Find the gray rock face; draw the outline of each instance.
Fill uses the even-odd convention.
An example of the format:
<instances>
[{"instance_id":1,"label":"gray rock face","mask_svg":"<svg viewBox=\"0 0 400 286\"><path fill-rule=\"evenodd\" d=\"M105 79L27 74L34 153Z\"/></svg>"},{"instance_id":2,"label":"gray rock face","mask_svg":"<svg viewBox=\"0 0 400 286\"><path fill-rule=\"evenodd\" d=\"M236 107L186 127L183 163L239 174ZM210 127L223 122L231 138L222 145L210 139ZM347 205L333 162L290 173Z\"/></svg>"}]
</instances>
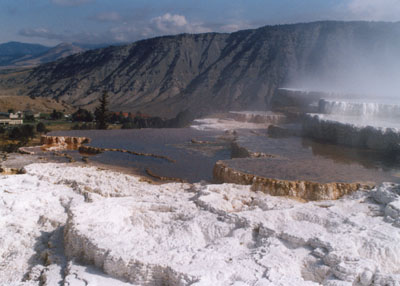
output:
<instances>
[{"instance_id":1,"label":"gray rock face","mask_svg":"<svg viewBox=\"0 0 400 286\"><path fill-rule=\"evenodd\" d=\"M179 111L189 109L198 115L218 110L262 110L266 108L277 87L283 86L297 79L307 77L319 78L325 76L332 79L332 74L325 71L342 69L350 60L371 59L372 63L390 64L389 60L383 56L368 56L382 50L391 51L400 47L400 23L336 22L317 22L313 23L263 27L258 29L241 31L230 34L211 33L192 35L186 34L148 39L128 45L95 50L71 56L55 62L42 65L33 70L25 80L24 84L28 89L27 93L32 96L55 97L75 105L82 105L90 108L97 104L97 99L103 90L107 90L110 96L111 110L140 111L173 118Z\"/></svg>"}]
</instances>

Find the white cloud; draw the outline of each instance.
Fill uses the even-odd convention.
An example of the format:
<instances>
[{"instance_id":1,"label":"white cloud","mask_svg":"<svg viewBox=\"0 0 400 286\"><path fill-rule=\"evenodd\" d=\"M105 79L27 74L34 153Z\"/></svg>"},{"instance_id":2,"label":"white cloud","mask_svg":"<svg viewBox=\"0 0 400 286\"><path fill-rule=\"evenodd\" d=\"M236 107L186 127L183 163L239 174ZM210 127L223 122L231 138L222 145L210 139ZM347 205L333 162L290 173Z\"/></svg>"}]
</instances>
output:
<instances>
[{"instance_id":1,"label":"white cloud","mask_svg":"<svg viewBox=\"0 0 400 286\"><path fill-rule=\"evenodd\" d=\"M153 18L151 21L159 31L167 32L171 30L172 29L181 28L185 28L188 24L187 20L186 20L185 16L179 15L173 15L169 13L167 13L163 15L158 17Z\"/></svg>"},{"instance_id":2,"label":"white cloud","mask_svg":"<svg viewBox=\"0 0 400 286\"><path fill-rule=\"evenodd\" d=\"M18 34L22 36L29 37L43 38L47 39L56 40L65 40L62 38L66 37L64 35L52 32L52 31L46 28L26 28L28 29L24 29L20 30Z\"/></svg>"},{"instance_id":3,"label":"white cloud","mask_svg":"<svg viewBox=\"0 0 400 286\"><path fill-rule=\"evenodd\" d=\"M113 22L114 26L101 32L80 32L76 33L68 32L59 33L47 28L33 28L23 29L19 31L19 35L26 37L42 38L55 41L68 42L91 43L101 43L132 42L142 39L165 35L171 35L183 33L204 33L213 31L226 32L231 32L243 29L252 28L253 26L245 22L239 22L228 24L205 24L201 22L191 21L182 15L168 13L143 21L131 20L127 18L122 18L117 12L109 12L95 15L92 20Z\"/></svg>"},{"instance_id":4,"label":"white cloud","mask_svg":"<svg viewBox=\"0 0 400 286\"><path fill-rule=\"evenodd\" d=\"M388 21L400 21L400 0L350 0L347 7L352 16L358 19L363 20Z\"/></svg>"},{"instance_id":5,"label":"white cloud","mask_svg":"<svg viewBox=\"0 0 400 286\"><path fill-rule=\"evenodd\" d=\"M164 15L157 17L151 19L150 23L150 27L155 33L162 34L167 34L188 33L199 33L208 32L211 30L203 25L203 23L197 22L189 22L186 17L182 15L166 13Z\"/></svg>"},{"instance_id":6,"label":"white cloud","mask_svg":"<svg viewBox=\"0 0 400 286\"><path fill-rule=\"evenodd\" d=\"M88 3L93 1L95 0L50 0L50 2L57 5L66 6L77 6Z\"/></svg>"},{"instance_id":7,"label":"white cloud","mask_svg":"<svg viewBox=\"0 0 400 286\"><path fill-rule=\"evenodd\" d=\"M130 42L145 38L147 38L164 35L170 35L182 33L202 33L212 31L207 26L200 22L190 22L184 15L166 13L166 14L153 18L147 21L131 22L121 24L112 28L106 33L108 38L112 41L121 42Z\"/></svg>"}]
</instances>

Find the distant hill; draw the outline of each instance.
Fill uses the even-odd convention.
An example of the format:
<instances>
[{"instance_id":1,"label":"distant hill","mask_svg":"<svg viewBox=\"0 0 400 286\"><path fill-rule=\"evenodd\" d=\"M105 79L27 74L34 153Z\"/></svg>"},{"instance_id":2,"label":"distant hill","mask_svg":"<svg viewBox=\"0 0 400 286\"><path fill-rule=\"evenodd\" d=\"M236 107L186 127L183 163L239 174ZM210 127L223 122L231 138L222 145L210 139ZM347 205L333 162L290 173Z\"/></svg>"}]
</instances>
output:
<instances>
[{"instance_id":1,"label":"distant hill","mask_svg":"<svg viewBox=\"0 0 400 286\"><path fill-rule=\"evenodd\" d=\"M30 67L49 62L55 61L62 58L89 50L94 49L103 48L111 45L106 43L102 44L62 43L54 47L49 47L37 44L33 44L16 42L7 42L9 43L0 44L0 67L6 68L25 67Z\"/></svg>"},{"instance_id":2,"label":"distant hill","mask_svg":"<svg viewBox=\"0 0 400 286\"><path fill-rule=\"evenodd\" d=\"M9 42L7 43L0 44L0 66L7 66L12 65L14 61L27 57L34 57L42 54L48 51L51 48L42 45L16 42Z\"/></svg>"},{"instance_id":3,"label":"distant hill","mask_svg":"<svg viewBox=\"0 0 400 286\"><path fill-rule=\"evenodd\" d=\"M34 56L27 55L21 58L12 61L11 65L16 67L27 66L34 66L45 63L55 61L62 58L75 54L80 53L85 51L85 49L75 45L67 43L62 43L42 53Z\"/></svg>"},{"instance_id":4,"label":"distant hill","mask_svg":"<svg viewBox=\"0 0 400 286\"><path fill-rule=\"evenodd\" d=\"M364 22L326 22L271 26L225 34L214 33L196 34L186 34L149 39L122 46L116 46L84 52L53 62L41 65L15 79L10 77L5 81L0 80L0 86L23 86L25 94L36 97L41 96L56 98L73 105L93 108L99 96L105 90L109 92L112 110L137 111L169 117L175 116L179 111L190 109L193 113L200 114L229 109L249 109L258 110L268 108L269 102L278 87L293 85L327 89L362 89L371 92L389 84L398 83L400 60L400 23Z\"/></svg>"}]
</instances>

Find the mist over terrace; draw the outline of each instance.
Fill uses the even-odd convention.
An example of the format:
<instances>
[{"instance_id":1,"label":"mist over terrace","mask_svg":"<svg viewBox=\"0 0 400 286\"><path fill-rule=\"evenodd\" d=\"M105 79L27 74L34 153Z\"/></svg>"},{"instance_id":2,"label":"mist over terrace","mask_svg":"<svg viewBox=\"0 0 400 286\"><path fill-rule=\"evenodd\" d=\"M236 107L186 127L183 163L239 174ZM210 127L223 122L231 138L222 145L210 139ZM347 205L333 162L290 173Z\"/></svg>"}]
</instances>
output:
<instances>
[{"instance_id":1,"label":"mist over terrace","mask_svg":"<svg viewBox=\"0 0 400 286\"><path fill-rule=\"evenodd\" d=\"M298 69L290 74L288 82L282 86L306 90L333 93L332 97L343 97L348 100L357 100L395 102L400 102L400 22L389 24L384 22L378 23L370 22L367 26L375 33L375 37L371 37L364 27L356 24L350 32L342 33L343 37L339 42L338 37L327 36L308 56L309 61L298 64Z\"/></svg>"}]
</instances>

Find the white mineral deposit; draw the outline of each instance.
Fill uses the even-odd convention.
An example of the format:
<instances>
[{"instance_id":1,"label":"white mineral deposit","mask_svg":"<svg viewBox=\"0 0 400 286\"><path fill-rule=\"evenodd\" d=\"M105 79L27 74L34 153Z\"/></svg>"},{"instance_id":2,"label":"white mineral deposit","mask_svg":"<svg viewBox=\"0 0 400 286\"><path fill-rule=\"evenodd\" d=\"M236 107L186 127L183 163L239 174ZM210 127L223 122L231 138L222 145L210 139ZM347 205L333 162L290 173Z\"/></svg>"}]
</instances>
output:
<instances>
[{"instance_id":1,"label":"white mineral deposit","mask_svg":"<svg viewBox=\"0 0 400 286\"><path fill-rule=\"evenodd\" d=\"M173 183L160 185L150 184L137 177L91 167L82 167L64 164L47 163L27 165L27 174L0 176L0 285L250 285L400 285L400 187L389 183L369 191L359 191L335 201L301 202L292 199L251 192L250 187L227 184L215 185Z\"/></svg>"}]
</instances>

